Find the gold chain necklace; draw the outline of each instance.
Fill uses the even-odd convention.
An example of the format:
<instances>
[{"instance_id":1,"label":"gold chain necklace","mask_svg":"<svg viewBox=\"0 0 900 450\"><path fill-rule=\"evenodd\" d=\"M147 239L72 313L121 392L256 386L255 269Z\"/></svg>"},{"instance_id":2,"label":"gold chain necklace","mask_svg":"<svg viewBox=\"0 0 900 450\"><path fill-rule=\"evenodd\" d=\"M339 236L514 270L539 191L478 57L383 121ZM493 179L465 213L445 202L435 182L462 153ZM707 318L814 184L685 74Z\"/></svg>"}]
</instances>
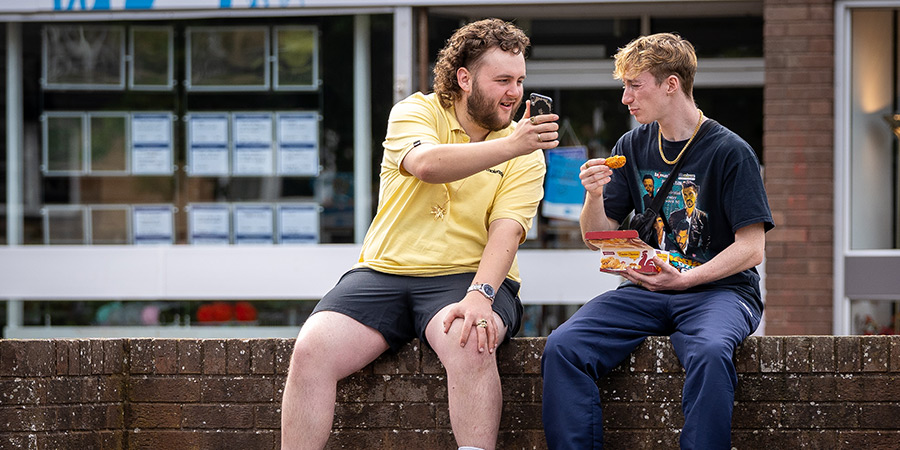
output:
<instances>
[{"instance_id":1,"label":"gold chain necklace","mask_svg":"<svg viewBox=\"0 0 900 450\"><path fill-rule=\"evenodd\" d=\"M659 127L658 132L658 142L659 152L661 157L668 165L672 165L676 164L690 144L696 135L700 127L703 120L703 115L702 110L698 109L700 116L697 124L693 133L688 141L680 152L674 160L667 159L663 151L662 140L661 127Z\"/></svg>"}]
</instances>

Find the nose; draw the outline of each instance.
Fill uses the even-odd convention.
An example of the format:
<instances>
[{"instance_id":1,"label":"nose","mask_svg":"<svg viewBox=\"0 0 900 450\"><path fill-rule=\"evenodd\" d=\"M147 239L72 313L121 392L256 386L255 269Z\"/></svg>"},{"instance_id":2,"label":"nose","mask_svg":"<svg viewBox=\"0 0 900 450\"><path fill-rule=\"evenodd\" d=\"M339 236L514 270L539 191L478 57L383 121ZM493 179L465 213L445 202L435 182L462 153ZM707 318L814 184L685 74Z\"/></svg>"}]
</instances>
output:
<instances>
[{"instance_id":1,"label":"nose","mask_svg":"<svg viewBox=\"0 0 900 450\"><path fill-rule=\"evenodd\" d=\"M623 92L621 102L626 105L629 105L632 101L633 103L633 96L627 88L623 90Z\"/></svg>"}]
</instances>

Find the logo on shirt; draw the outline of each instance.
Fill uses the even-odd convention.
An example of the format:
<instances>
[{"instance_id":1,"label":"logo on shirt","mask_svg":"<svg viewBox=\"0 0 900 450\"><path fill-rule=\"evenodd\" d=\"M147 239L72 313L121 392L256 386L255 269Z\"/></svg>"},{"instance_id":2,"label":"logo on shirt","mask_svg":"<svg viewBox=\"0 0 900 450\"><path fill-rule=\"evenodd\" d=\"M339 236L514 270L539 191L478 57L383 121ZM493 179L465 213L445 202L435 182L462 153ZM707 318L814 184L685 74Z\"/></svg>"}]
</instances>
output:
<instances>
[{"instance_id":1,"label":"logo on shirt","mask_svg":"<svg viewBox=\"0 0 900 450\"><path fill-rule=\"evenodd\" d=\"M502 178L504 175L504 174L501 170L489 168L490 169L486 169L488 172L500 175Z\"/></svg>"}]
</instances>

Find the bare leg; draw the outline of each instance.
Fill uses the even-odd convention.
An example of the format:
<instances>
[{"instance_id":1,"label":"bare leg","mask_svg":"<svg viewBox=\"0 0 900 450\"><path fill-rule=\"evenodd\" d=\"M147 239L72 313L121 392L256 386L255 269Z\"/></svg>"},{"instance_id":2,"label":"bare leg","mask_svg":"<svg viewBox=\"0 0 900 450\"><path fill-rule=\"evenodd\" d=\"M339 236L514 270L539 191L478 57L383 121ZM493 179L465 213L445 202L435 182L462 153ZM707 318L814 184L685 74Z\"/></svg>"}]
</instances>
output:
<instances>
[{"instance_id":1,"label":"bare leg","mask_svg":"<svg viewBox=\"0 0 900 450\"><path fill-rule=\"evenodd\" d=\"M282 402L281 445L282 450L316 450L324 448L332 429L337 382L364 367L389 348L387 343L378 331L362 324L347 316L336 312L322 311L311 316L300 330L292 355Z\"/></svg>"},{"instance_id":2,"label":"bare leg","mask_svg":"<svg viewBox=\"0 0 900 450\"><path fill-rule=\"evenodd\" d=\"M460 347L459 340L463 319L455 320L448 333L444 334L442 320L451 305L441 310L430 322L426 330L427 341L435 351L447 371L449 411L452 429L458 446L471 446L490 450L495 449L502 408L502 397L500 380L496 362L496 353L478 352L475 326L471 327L469 340L466 347ZM505 337L506 329L498 315L494 313L493 320L497 323L500 335Z\"/></svg>"}]
</instances>

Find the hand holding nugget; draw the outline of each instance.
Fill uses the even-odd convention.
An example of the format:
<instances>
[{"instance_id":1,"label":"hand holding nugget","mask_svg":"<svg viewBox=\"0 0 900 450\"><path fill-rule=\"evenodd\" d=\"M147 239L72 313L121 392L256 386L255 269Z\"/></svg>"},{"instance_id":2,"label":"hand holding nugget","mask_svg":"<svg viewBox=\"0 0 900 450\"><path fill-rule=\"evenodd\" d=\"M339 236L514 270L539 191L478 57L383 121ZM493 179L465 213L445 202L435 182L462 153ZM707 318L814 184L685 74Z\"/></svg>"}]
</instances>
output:
<instances>
[{"instance_id":1,"label":"hand holding nugget","mask_svg":"<svg viewBox=\"0 0 900 450\"><path fill-rule=\"evenodd\" d=\"M624 166L626 162L626 156L618 155L607 158L601 158L591 159L585 162L581 167L579 177L587 192L591 195L602 197L602 187L611 181L612 169L617 169Z\"/></svg>"}]
</instances>

